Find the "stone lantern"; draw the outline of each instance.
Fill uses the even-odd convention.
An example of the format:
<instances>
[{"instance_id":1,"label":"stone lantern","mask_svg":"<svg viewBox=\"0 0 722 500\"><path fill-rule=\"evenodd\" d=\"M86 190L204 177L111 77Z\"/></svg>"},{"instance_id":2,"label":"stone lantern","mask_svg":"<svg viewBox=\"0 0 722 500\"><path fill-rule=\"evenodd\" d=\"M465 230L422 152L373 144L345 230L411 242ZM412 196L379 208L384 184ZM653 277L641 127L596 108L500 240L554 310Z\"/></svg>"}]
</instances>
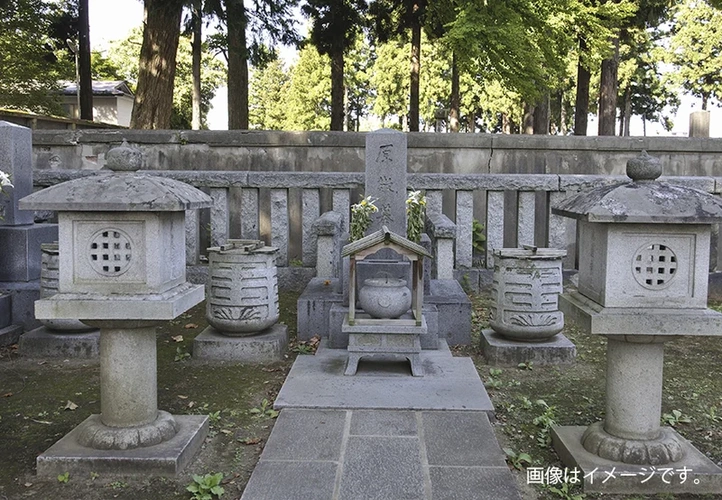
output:
<instances>
[{"instance_id":1,"label":"stone lantern","mask_svg":"<svg viewBox=\"0 0 722 500\"><path fill-rule=\"evenodd\" d=\"M100 361L101 415L92 415L38 458L37 469L39 475L52 475L66 471L111 470L116 473L176 474L202 444L208 425L206 416L174 416L157 408L156 341L155 328L158 322L173 319L204 299L204 286L186 283L184 211L211 206L211 199L199 190L174 180L136 173L142 164L141 152L124 144L107 153L107 166L112 172L85 177L56 185L25 197L19 204L24 209L57 211L59 226L59 267L58 294L36 301L36 317L42 320L78 320L100 329Z\"/></svg>"},{"instance_id":2,"label":"stone lantern","mask_svg":"<svg viewBox=\"0 0 722 500\"><path fill-rule=\"evenodd\" d=\"M625 493L684 492L705 493L722 491L722 471L671 428L660 426L662 391L663 343L687 335L722 336L722 314L706 309L711 225L722 221L722 200L690 188L655 181L661 174L660 162L645 153L627 163L627 174L632 181L599 187L572 197L552 209L553 213L579 220L579 291L563 295L559 304L567 318L575 320L587 333L607 336L606 405L605 419L588 427L558 427L553 430L555 448L566 465L579 467L583 471L585 490ZM678 478L670 483L661 478L661 473L642 484L639 474L660 468L683 469L692 469L683 485ZM602 482L609 471L616 479Z\"/></svg>"}]
</instances>

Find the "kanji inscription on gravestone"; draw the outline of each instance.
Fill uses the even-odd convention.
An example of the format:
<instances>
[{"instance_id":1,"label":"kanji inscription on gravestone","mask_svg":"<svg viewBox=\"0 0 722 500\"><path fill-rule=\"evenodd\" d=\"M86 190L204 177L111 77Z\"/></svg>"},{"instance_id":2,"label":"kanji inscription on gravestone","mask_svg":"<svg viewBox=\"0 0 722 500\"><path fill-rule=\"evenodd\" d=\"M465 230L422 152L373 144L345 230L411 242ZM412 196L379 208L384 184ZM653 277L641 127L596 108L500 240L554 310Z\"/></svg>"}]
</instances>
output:
<instances>
[{"instance_id":1,"label":"kanji inscription on gravestone","mask_svg":"<svg viewBox=\"0 0 722 500\"><path fill-rule=\"evenodd\" d=\"M379 210L373 218L369 233L381 229L382 224L397 234L406 235L406 219L405 206L407 183L407 137L403 132L387 129L382 129L366 134L366 159L365 163L366 173L365 194L376 200L375 204Z\"/></svg>"}]
</instances>

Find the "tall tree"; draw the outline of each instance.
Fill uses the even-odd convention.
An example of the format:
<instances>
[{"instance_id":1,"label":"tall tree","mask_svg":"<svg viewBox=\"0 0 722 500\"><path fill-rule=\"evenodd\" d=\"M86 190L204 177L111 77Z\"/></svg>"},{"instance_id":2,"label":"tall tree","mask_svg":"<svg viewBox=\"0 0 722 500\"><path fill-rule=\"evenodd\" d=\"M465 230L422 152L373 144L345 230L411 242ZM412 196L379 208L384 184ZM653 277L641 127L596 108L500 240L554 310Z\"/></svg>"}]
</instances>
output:
<instances>
[{"instance_id":1,"label":"tall tree","mask_svg":"<svg viewBox=\"0 0 722 500\"><path fill-rule=\"evenodd\" d=\"M722 102L722 10L715 8L705 0L685 0L675 9L668 61L674 64L676 71L671 74L672 81L691 94L701 99L702 110L707 109L711 99Z\"/></svg>"},{"instance_id":2,"label":"tall tree","mask_svg":"<svg viewBox=\"0 0 722 500\"><path fill-rule=\"evenodd\" d=\"M228 33L228 129L248 129L248 52L246 42L246 35L247 19L243 0L226 0L226 22Z\"/></svg>"},{"instance_id":3,"label":"tall tree","mask_svg":"<svg viewBox=\"0 0 722 500\"><path fill-rule=\"evenodd\" d=\"M353 46L362 24L366 4L364 0L307 0L301 9L312 21L310 36L311 43L316 47L320 54L329 56L331 61L331 130L343 130L344 118L344 73L345 55Z\"/></svg>"},{"instance_id":4,"label":"tall tree","mask_svg":"<svg viewBox=\"0 0 722 500\"><path fill-rule=\"evenodd\" d=\"M279 59L275 59L262 68L256 68L252 73L249 90L249 123L252 128L264 130L282 130L286 124L290 76L284 67L283 62Z\"/></svg>"},{"instance_id":5,"label":"tall tree","mask_svg":"<svg viewBox=\"0 0 722 500\"><path fill-rule=\"evenodd\" d=\"M201 128L201 71L202 49L202 0L192 0L191 9L192 52L192 80L193 84L192 99L192 129L197 130Z\"/></svg>"},{"instance_id":6,"label":"tall tree","mask_svg":"<svg viewBox=\"0 0 722 500\"><path fill-rule=\"evenodd\" d=\"M79 41L78 66L79 78L80 106L80 118L93 121L93 96L91 72L91 53L89 23L89 9L88 0L78 0L78 11L79 17L78 21Z\"/></svg>"},{"instance_id":7,"label":"tall tree","mask_svg":"<svg viewBox=\"0 0 722 500\"><path fill-rule=\"evenodd\" d=\"M131 118L131 128L148 129L170 129L173 104L173 92L176 67L176 56L179 39L183 0L144 0L144 20L143 41L140 54L138 80L133 111Z\"/></svg>"},{"instance_id":8,"label":"tall tree","mask_svg":"<svg viewBox=\"0 0 722 500\"><path fill-rule=\"evenodd\" d=\"M408 125L409 131L419 131L420 81L421 59L421 33L426 20L428 0L374 0L368 9L373 20L373 34L381 42L385 42L395 37L399 37L403 41L410 39L409 106L408 117Z\"/></svg>"},{"instance_id":9,"label":"tall tree","mask_svg":"<svg viewBox=\"0 0 722 500\"><path fill-rule=\"evenodd\" d=\"M330 73L331 72L329 56L319 54L318 50L308 43L299 53L298 61L291 71L291 79L288 87L286 117L283 129L290 130L330 130L331 103L329 98L331 87Z\"/></svg>"}]
</instances>

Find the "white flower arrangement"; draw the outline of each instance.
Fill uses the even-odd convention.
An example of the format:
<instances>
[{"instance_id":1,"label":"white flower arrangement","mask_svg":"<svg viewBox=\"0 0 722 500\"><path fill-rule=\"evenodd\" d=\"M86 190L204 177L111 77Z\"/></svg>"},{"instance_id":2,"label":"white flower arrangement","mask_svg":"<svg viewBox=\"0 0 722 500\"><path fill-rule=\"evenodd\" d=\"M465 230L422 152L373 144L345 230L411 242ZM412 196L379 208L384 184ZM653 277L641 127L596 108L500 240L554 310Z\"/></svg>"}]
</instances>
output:
<instances>
[{"instance_id":1,"label":"white flower arrangement","mask_svg":"<svg viewBox=\"0 0 722 500\"><path fill-rule=\"evenodd\" d=\"M364 237L371 223L371 215L379 210L374 203L376 200L371 198L371 196L367 196L358 203L351 206L352 218L351 216L350 241L355 241Z\"/></svg>"},{"instance_id":2,"label":"white flower arrangement","mask_svg":"<svg viewBox=\"0 0 722 500\"><path fill-rule=\"evenodd\" d=\"M0 192L2 191L4 187L8 186L9 187L13 187L13 184L11 183L9 174L5 173L4 171L0 170Z\"/></svg>"}]
</instances>

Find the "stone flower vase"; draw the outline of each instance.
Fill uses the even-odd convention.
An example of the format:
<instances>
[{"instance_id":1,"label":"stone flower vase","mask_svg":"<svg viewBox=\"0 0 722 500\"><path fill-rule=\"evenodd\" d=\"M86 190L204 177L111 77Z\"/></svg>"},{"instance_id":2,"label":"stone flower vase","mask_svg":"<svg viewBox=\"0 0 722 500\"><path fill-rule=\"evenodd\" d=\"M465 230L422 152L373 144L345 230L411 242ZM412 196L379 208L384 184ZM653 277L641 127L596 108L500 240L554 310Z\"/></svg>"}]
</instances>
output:
<instances>
[{"instance_id":1,"label":"stone flower vase","mask_svg":"<svg viewBox=\"0 0 722 500\"><path fill-rule=\"evenodd\" d=\"M394 278L372 278L365 280L359 292L359 301L361 306L365 312L374 318L389 319L394 319L399 317L408 311L411 306L412 298L410 291L405 280Z\"/></svg>"},{"instance_id":2,"label":"stone flower vase","mask_svg":"<svg viewBox=\"0 0 722 500\"><path fill-rule=\"evenodd\" d=\"M278 249L264 246L263 241L249 240L229 240L225 246L208 248L209 266L209 276L206 294L206 316L208 323L220 333L230 336L247 336L259 333L275 324L279 318L277 269L275 260Z\"/></svg>"},{"instance_id":3,"label":"stone flower vase","mask_svg":"<svg viewBox=\"0 0 722 500\"><path fill-rule=\"evenodd\" d=\"M490 326L499 334L511 340L529 342L545 341L560 332L564 326L564 315L558 308L558 297L562 290L562 257L567 253L562 250L531 247L494 250L494 273L492 289L492 303L490 319Z\"/></svg>"}]
</instances>

